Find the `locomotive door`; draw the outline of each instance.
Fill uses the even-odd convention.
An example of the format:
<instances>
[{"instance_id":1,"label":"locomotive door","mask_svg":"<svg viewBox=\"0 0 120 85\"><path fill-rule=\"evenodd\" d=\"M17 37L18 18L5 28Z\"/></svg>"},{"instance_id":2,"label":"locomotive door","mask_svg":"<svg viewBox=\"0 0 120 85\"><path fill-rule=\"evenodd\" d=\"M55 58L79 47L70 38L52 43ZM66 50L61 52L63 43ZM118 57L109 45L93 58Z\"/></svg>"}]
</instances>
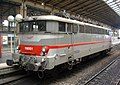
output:
<instances>
[{"instance_id":1,"label":"locomotive door","mask_svg":"<svg viewBox=\"0 0 120 85\"><path fill-rule=\"evenodd\" d=\"M78 42L77 38L78 40L77 36L78 37L77 33L78 35L79 29L78 30L79 26L78 24L71 24L70 28L71 27L70 31L69 29L68 32L68 33L71 39L70 38L71 43L70 41L71 46L69 50L70 54L70 55L72 58L70 59L74 60L76 56L76 54L78 51L78 49L74 46L76 42L77 44Z\"/></svg>"},{"instance_id":2,"label":"locomotive door","mask_svg":"<svg viewBox=\"0 0 120 85\"><path fill-rule=\"evenodd\" d=\"M72 31L72 26L73 28L72 24L69 24L68 22L67 27L67 33L69 37L69 41L68 41L70 45L67 50L68 60L68 62L74 60L74 46L73 48L74 40L74 33Z\"/></svg>"}]
</instances>

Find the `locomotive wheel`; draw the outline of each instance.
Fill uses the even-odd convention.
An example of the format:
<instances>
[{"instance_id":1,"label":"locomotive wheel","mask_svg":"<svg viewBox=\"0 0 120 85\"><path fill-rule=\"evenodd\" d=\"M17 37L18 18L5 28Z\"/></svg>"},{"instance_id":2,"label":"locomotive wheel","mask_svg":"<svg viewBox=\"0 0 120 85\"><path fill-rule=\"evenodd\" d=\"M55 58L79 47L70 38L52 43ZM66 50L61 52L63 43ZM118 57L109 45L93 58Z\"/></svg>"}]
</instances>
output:
<instances>
[{"instance_id":1,"label":"locomotive wheel","mask_svg":"<svg viewBox=\"0 0 120 85\"><path fill-rule=\"evenodd\" d=\"M44 71L38 71L37 73L39 78L42 79L44 78Z\"/></svg>"}]
</instances>

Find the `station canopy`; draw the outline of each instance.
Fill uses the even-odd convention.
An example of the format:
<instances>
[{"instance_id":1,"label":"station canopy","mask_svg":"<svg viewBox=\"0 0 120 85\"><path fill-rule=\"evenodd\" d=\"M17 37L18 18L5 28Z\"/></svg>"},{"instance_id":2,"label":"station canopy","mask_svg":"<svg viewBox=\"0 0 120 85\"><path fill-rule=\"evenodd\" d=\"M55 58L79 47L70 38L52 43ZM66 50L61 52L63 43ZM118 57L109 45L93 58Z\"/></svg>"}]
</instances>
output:
<instances>
[{"instance_id":1,"label":"station canopy","mask_svg":"<svg viewBox=\"0 0 120 85\"><path fill-rule=\"evenodd\" d=\"M69 13L72 14L79 15L85 17L90 18L94 20L98 21L102 23L104 23L111 26L116 28L120 28L120 0L33 0L35 1L38 3L42 3L42 5L45 5L52 6L53 10L55 8L57 9L64 10ZM32 1L32 0L28 0L31 1Z\"/></svg>"}]
</instances>

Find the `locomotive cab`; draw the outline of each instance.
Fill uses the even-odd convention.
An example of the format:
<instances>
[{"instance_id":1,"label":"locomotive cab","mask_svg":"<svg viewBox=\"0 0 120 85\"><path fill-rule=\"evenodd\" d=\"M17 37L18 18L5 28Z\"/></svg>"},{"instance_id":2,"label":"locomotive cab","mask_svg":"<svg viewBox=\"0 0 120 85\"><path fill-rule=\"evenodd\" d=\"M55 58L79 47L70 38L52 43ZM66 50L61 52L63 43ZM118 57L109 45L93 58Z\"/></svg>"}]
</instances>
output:
<instances>
[{"instance_id":1,"label":"locomotive cab","mask_svg":"<svg viewBox=\"0 0 120 85\"><path fill-rule=\"evenodd\" d=\"M27 66L27 70L30 70L35 71L39 70L40 67L41 69L41 65L45 64L45 61L47 61L48 65L47 64L46 69L50 69L54 68L55 64L54 65L55 54L56 50L50 50L50 53L49 50L50 49L49 45L56 45L57 43L57 38L64 37L64 34L68 34L66 33L65 24L66 23L59 21L51 20L41 19L33 17L31 19L31 17L27 19L23 19L20 23L19 21L20 34L19 32L20 41L20 45L18 45L19 48L17 53L13 53L12 56L13 60L8 60L6 61L8 65L17 64L21 65L26 68ZM48 57L45 56L47 55Z\"/></svg>"}]
</instances>

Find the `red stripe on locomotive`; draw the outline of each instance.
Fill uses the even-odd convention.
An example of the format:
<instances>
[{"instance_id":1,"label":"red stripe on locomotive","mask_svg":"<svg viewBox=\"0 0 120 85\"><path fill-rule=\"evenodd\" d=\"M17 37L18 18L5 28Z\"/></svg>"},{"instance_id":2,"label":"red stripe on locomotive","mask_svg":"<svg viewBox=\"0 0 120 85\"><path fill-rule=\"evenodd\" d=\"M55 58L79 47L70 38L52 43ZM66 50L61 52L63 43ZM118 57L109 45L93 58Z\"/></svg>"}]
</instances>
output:
<instances>
[{"instance_id":1,"label":"red stripe on locomotive","mask_svg":"<svg viewBox=\"0 0 120 85\"><path fill-rule=\"evenodd\" d=\"M19 46L20 48L20 53L23 54L33 55L40 56L40 55L42 51L43 46L37 46L33 45L35 46L31 45L21 45ZM47 50L49 51L51 49L56 49L69 47L76 46L80 46L84 45L95 44L107 42L111 42L111 40L104 40L102 41L88 42L84 42L72 44L66 44L60 45L46 46Z\"/></svg>"}]
</instances>

